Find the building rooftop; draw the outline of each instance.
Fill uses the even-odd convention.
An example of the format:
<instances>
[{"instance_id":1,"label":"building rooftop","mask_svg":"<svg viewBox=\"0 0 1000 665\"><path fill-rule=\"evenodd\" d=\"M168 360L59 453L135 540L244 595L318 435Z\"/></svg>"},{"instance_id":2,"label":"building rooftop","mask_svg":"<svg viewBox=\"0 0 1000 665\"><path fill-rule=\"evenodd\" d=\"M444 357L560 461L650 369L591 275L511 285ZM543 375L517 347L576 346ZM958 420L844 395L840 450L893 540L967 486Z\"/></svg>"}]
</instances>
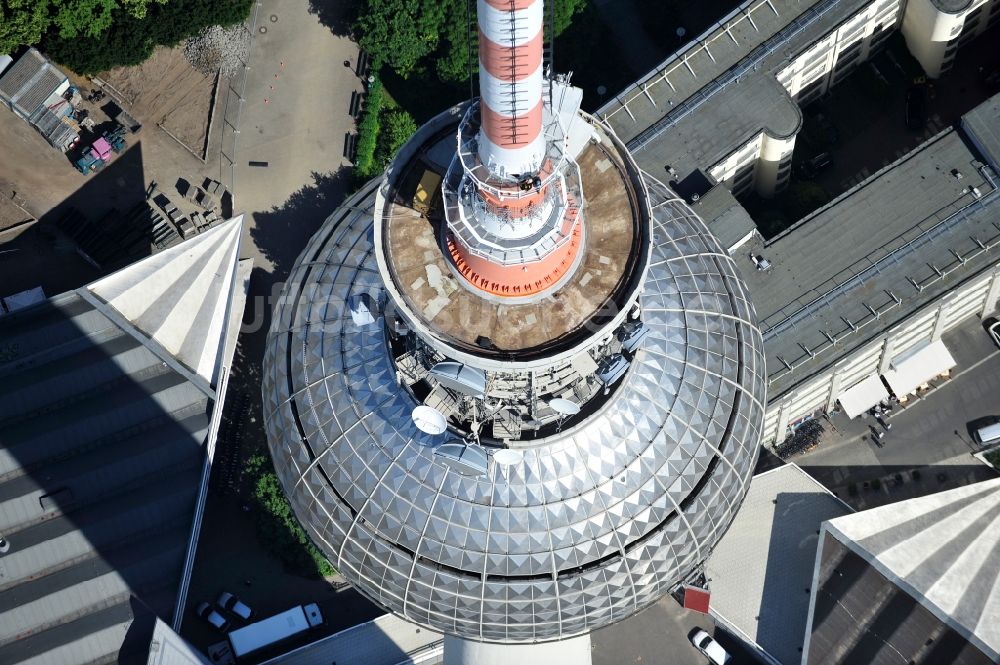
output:
<instances>
[{"instance_id":1,"label":"building rooftop","mask_svg":"<svg viewBox=\"0 0 1000 665\"><path fill-rule=\"evenodd\" d=\"M748 258L739 259L757 309L767 352L770 396L775 397L886 330L964 280L996 262L991 249L1000 243L1000 228L994 223L1000 203L994 176L954 130L947 130L845 193L766 244L756 239L747 246L750 252L763 255L773 266L767 271L756 271Z\"/></svg>"},{"instance_id":2,"label":"building rooftop","mask_svg":"<svg viewBox=\"0 0 1000 665\"><path fill-rule=\"evenodd\" d=\"M1000 614L1000 530L996 527L1000 514L1000 479L993 479L943 492L913 499L830 520L824 528L879 572L992 659L1000 659L1000 624L996 619Z\"/></svg>"},{"instance_id":3,"label":"building rooftop","mask_svg":"<svg viewBox=\"0 0 1000 665\"><path fill-rule=\"evenodd\" d=\"M43 662L54 665L119 659L134 619L136 598L162 618L170 620L179 604L179 587L192 561L191 532L207 454L214 404L223 398L216 390L222 365L227 364L243 309L248 263L237 260L242 219L237 219L87 286L0 318L0 526L12 549L0 558L0 663Z\"/></svg>"},{"instance_id":4,"label":"building rooftop","mask_svg":"<svg viewBox=\"0 0 1000 665\"><path fill-rule=\"evenodd\" d=\"M34 113L67 79L66 75L56 68L35 49L31 47L0 79L0 99L17 110L22 116L27 117Z\"/></svg>"},{"instance_id":5,"label":"building rooftop","mask_svg":"<svg viewBox=\"0 0 1000 665\"><path fill-rule=\"evenodd\" d=\"M850 514L850 509L796 465L788 464L753 477L744 503L728 531L715 548L706 563L706 577L711 581L711 612L784 665L797 665L800 661L810 597L801 591L810 586L820 525L826 520Z\"/></svg>"},{"instance_id":6,"label":"building rooftop","mask_svg":"<svg viewBox=\"0 0 1000 665\"><path fill-rule=\"evenodd\" d=\"M353 665L398 665L404 662L417 662L427 665L440 664L443 647L443 637L441 633L424 628L391 614L387 614L373 620L352 627L267 661L262 665L328 665L332 663L349 663Z\"/></svg>"},{"instance_id":7,"label":"building rooftop","mask_svg":"<svg viewBox=\"0 0 1000 665\"><path fill-rule=\"evenodd\" d=\"M644 262L636 259L644 254L643 245L649 243L643 226L649 221L639 205L628 168L609 139L599 144L588 143L577 159L586 206L584 210L584 239L577 269L565 283L543 300L518 303L516 299L492 297L466 286L464 280L457 277L442 245L442 215L433 209L427 216L414 203L415 197L406 183L417 183L426 170L436 168L419 157L404 164L383 217L386 260L396 286L415 315L437 334L454 344L481 353L486 352L476 341L485 337L500 351L540 349L577 338L580 333L590 335L588 324L603 314L606 304L622 301L621 293L636 288ZM435 140L454 143L454 131Z\"/></svg>"},{"instance_id":8,"label":"building rooftop","mask_svg":"<svg viewBox=\"0 0 1000 665\"><path fill-rule=\"evenodd\" d=\"M694 211L704 220L713 234L727 250L731 251L754 234L757 226L746 210L725 186L715 185L692 206Z\"/></svg>"},{"instance_id":9,"label":"building rooftop","mask_svg":"<svg viewBox=\"0 0 1000 665\"><path fill-rule=\"evenodd\" d=\"M982 103L964 115L961 124L963 130L994 170L1000 169L1000 94L997 94Z\"/></svg>"},{"instance_id":10,"label":"building rooftop","mask_svg":"<svg viewBox=\"0 0 1000 665\"><path fill-rule=\"evenodd\" d=\"M801 113L774 75L783 66L863 6L867 0L828 0L799 2L795 0L750 0L662 63L656 69L611 100L598 111L630 149L641 168L658 175L666 165L672 166L682 181L693 169L708 168L764 129L776 139L794 134L801 122Z\"/></svg>"},{"instance_id":11,"label":"building rooftop","mask_svg":"<svg viewBox=\"0 0 1000 665\"><path fill-rule=\"evenodd\" d=\"M759 273L749 258L738 259L760 316L768 361L769 397L776 398L954 287L955 283L973 276L993 263L990 250L1000 239L1000 228L994 224L1000 198L996 193L995 172L983 170L981 161L1000 165L1000 135L996 130L1000 96L992 98L963 117L963 126L981 154L974 152L954 129L942 133L847 192L767 244L758 239L746 249L771 261L772 269ZM671 166L681 181L739 147L756 133L752 127L791 126L791 117L773 120L770 114L798 109L772 74L860 8L863 1L800 3L788 2L748 2L598 111L628 145L640 167L653 174ZM729 206L703 204L699 212L712 229L725 236L746 222ZM956 168L963 179L951 175Z\"/></svg>"}]
</instances>

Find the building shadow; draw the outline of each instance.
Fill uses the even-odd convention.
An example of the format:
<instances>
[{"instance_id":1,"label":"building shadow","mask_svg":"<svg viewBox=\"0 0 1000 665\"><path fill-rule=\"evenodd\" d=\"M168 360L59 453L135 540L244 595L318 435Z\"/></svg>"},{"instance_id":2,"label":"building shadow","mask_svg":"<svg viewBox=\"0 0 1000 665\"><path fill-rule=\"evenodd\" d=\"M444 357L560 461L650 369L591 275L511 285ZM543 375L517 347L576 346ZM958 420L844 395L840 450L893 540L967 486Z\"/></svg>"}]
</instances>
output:
<instances>
[{"instance_id":1,"label":"building shadow","mask_svg":"<svg viewBox=\"0 0 1000 665\"><path fill-rule=\"evenodd\" d=\"M34 306L0 317L0 527L11 549L0 557L4 577L0 592L0 612L5 618L0 645L0 663L15 663L49 653L55 661L74 661L73 649L86 649L89 658L118 653L135 618L135 598L167 623L172 623L186 560L206 454L205 443L214 406L212 394L201 387L157 345L80 292L69 292Z\"/></svg>"},{"instance_id":2,"label":"building shadow","mask_svg":"<svg viewBox=\"0 0 1000 665\"><path fill-rule=\"evenodd\" d=\"M321 24L329 29L335 36L350 36L353 15L357 11L360 0L309 0L309 13L315 15Z\"/></svg>"},{"instance_id":3,"label":"building shadow","mask_svg":"<svg viewBox=\"0 0 1000 665\"><path fill-rule=\"evenodd\" d=\"M884 576L836 538L827 533L820 556L818 586L815 595L814 617L810 628L808 664L849 665L854 663L891 664L903 662L938 663L958 663L964 665L985 665L991 661L953 629L942 622L914 598Z\"/></svg>"},{"instance_id":4,"label":"building shadow","mask_svg":"<svg viewBox=\"0 0 1000 665\"><path fill-rule=\"evenodd\" d=\"M274 304L300 253L321 225L341 204L350 187L350 170L342 167L339 171L322 174L313 171L311 184L304 186L290 196L284 203L269 210L253 213L254 222L250 229L251 238L268 265L254 265L241 337L242 352L251 363L259 363L263 356L263 350ZM254 390L259 394L259 382Z\"/></svg>"},{"instance_id":5,"label":"building shadow","mask_svg":"<svg viewBox=\"0 0 1000 665\"><path fill-rule=\"evenodd\" d=\"M59 293L83 285L98 277L151 254L155 246L153 216L142 213L145 206L145 175L142 145L135 143L101 170L88 176L80 175L81 185L76 191L16 236L7 237L0 250L17 250L4 253L0 266L1 296L41 285L47 294Z\"/></svg>"},{"instance_id":6,"label":"building shadow","mask_svg":"<svg viewBox=\"0 0 1000 665\"><path fill-rule=\"evenodd\" d=\"M998 477L997 470L983 463L971 463L965 464L914 466L822 466L800 464L800 468L857 511L889 504L956 488Z\"/></svg>"}]
</instances>

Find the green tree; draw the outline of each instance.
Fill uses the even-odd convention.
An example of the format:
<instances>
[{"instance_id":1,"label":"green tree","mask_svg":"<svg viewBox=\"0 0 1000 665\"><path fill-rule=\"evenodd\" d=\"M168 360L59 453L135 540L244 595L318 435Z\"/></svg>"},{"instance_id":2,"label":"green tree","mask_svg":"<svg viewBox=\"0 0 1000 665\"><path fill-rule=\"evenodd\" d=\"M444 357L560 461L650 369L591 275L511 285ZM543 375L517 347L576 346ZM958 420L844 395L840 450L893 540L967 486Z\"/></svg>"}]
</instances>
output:
<instances>
[{"instance_id":1,"label":"green tree","mask_svg":"<svg viewBox=\"0 0 1000 665\"><path fill-rule=\"evenodd\" d=\"M355 7L356 16L354 28L359 44L372 58L377 68L386 65L404 78L427 68L426 59L433 55L435 72L443 80L451 82L465 82L475 61L470 63L470 39L474 55L476 47L476 3L465 0L358 0ZM554 13L553 20L557 36L570 24L574 15L585 7L587 0L552 0Z\"/></svg>"},{"instance_id":2,"label":"green tree","mask_svg":"<svg viewBox=\"0 0 1000 665\"><path fill-rule=\"evenodd\" d=\"M99 36L112 25L114 13L119 10L134 18L143 18L151 2L162 4L168 0L0 0L0 52L7 53L23 45L33 45L39 43L46 31L53 27L62 38L71 39L81 35L92 38Z\"/></svg>"},{"instance_id":3,"label":"green tree","mask_svg":"<svg viewBox=\"0 0 1000 665\"><path fill-rule=\"evenodd\" d=\"M256 454L247 461L245 471L254 484L254 501L256 508L258 538L290 569L299 574L312 577L318 575L326 577L336 573L335 569L312 542L295 517L268 457L262 454Z\"/></svg>"},{"instance_id":4,"label":"green tree","mask_svg":"<svg viewBox=\"0 0 1000 665\"><path fill-rule=\"evenodd\" d=\"M113 0L56 0L53 7L55 11L52 20L52 24L62 38L74 38L80 36L91 38L98 37L111 26L114 9L118 9L118 4Z\"/></svg>"},{"instance_id":5,"label":"green tree","mask_svg":"<svg viewBox=\"0 0 1000 665\"><path fill-rule=\"evenodd\" d=\"M51 22L49 14L49 4L47 0L0 0L0 53L9 53L22 45L30 45L38 43Z\"/></svg>"},{"instance_id":6,"label":"green tree","mask_svg":"<svg viewBox=\"0 0 1000 665\"><path fill-rule=\"evenodd\" d=\"M171 0L165 2L142 0L113 0L124 3L112 10L110 27L96 36L88 38L70 37L53 25L42 39L42 47L53 59L81 74L93 74L121 65L138 65L150 56L157 45L173 46L211 25L225 26L240 22L248 16L253 0Z\"/></svg>"},{"instance_id":7,"label":"green tree","mask_svg":"<svg viewBox=\"0 0 1000 665\"><path fill-rule=\"evenodd\" d=\"M586 6L588 0L554 0L554 24L556 36L559 36L571 23L574 15L582 11Z\"/></svg>"},{"instance_id":8,"label":"green tree","mask_svg":"<svg viewBox=\"0 0 1000 665\"><path fill-rule=\"evenodd\" d=\"M443 13L446 4L451 4L454 0L439 3L435 0L365 0L355 24L359 44L372 58L377 68L385 64L405 78L410 75L420 60L434 51L438 44L438 35L443 22Z\"/></svg>"},{"instance_id":9,"label":"green tree","mask_svg":"<svg viewBox=\"0 0 1000 665\"><path fill-rule=\"evenodd\" d=\"M383 106L384 98L382 85L380 80L376 78L369 86L365 99L365 104L361 119L358 124L358 137L356 145L355 166L355 173L359 181L363 182L375 176L380 171L375 162L375 157L380 129L380 118Z\"/></svg>"},{"instance_id":10,"label":"green tree","mask_svg":"<svg viewBox=\"0 0 1000 665\"><path fill-rule=\"evenodd\" d=\"M379 131L375 156L376 168L379 171L383 170L402 146L417 130L417 125L413 117L406 111L400 108L387 109L381 114Z\"/></svg>"}]
</instances>

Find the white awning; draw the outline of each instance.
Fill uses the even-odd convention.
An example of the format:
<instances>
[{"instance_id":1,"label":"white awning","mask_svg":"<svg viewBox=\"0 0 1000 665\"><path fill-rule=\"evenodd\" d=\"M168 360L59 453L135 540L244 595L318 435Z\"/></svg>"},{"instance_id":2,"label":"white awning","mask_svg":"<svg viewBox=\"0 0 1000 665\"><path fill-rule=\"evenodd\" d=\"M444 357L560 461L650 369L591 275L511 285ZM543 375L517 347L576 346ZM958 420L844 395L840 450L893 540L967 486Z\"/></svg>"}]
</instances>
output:
<instances>
[{"instance_id":1,"label":"white awning","mask_svg":"<svg viewBox=\"0 0 1000 665\"><path fill-rule=\"evenodd\" d=\"M888 392L877 373L867 377L839 395L838 399L846 414L852 419L866 412L875 405L889 397Z\"/></svg>"},{"instance_id":2,"label":"white awning","mask_svg":"<svg viewBox=\"0 0 1000 665\"><path fill-rule=\"evenodd\" d=\"M931 343L910 355L900 362L893 361L893 368L886 371L884 377L895 395L901 397L914 393L918 387L936 376L949 370L957 364L942 341L939 340Z\"/></svg>"}]
</instances>

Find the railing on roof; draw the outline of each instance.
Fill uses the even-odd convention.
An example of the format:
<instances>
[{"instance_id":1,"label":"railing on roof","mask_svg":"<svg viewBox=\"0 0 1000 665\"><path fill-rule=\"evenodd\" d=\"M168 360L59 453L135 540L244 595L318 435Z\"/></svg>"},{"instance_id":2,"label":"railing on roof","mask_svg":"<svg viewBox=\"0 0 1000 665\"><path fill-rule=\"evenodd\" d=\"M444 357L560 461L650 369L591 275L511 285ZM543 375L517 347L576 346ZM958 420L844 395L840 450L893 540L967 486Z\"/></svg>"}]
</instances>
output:
<instances>
[{"instance_id":1,"label":"railing on roof","mask_svg":"<svg viewBox=\"0 0 1000 665\"><path fill-rule=\"evenodd\" d=\"M975 199L911 240L825 292L774 325L769 327L761 325L765 342L793 329L804 320L810 319L823 308L833 308L831 302L835 298L873 278L891 265L897 264L943 237L968 220L970 214L989 205L1000 204L1000 192L990 167L982 166L979 170L992 188L990 192ZM797 341L804 353L791 360L778 356L783 368L769 375L768 380L773 381L792 372L803 363L830 349L846 335L854 334L878 319L886 312L900 306L903 301L892 292L886 289L889 301L872 308L871 303L862 303L870 314L861 321L851 321L841 318L847 326L841 335L831 335L829 331L821 333L828 339L825 343L812 349ZM941 280L973 259L1000 246L1000 226L993 222L999 234L986 243L980 239L974 239L979 248L972 253L962 256L952 250L955 259L947 267L931 266L934 275L919 282L910 276L906 276L907 283L918 292Z\"/></svg>"},{"instance_id":2,"label":"railing on roof","mask_svg":"<svg viewBox=\"0 0 1000 665\"><path fill-rule=\"evenodd\" d=\"M762 60L778 50L837 6L841 0L824 0L806 11L731 67L676 106L668 113L631 139L627 145L633 152L642 148L669 128L674 126L682 119L696 110L716 93L737 82L744 76L758 69ZM689 51L701 49L707 50L708 42L695 40L692 45L674 55L671 60L681 59L668 70L663 69L656 71L660 78L649 84L647 80L637 84L643 88L626 101L615 100L621 105L615 111L601 114L605 121L623 108L634 119L627 107L628 103L642 95L653 101L649 91L650 86L665 80L672 88L668 76L683 64L693 76L698 77L687 63ZM748 20L751 13L766 4L778 15L777 11L768 0L762 0L747 13ZM736 21L730 25L719 24L723 31L736 41L730 29L740 22ZM713 35L713 40L722 34Z\"/></svg>"}]
</instances>

